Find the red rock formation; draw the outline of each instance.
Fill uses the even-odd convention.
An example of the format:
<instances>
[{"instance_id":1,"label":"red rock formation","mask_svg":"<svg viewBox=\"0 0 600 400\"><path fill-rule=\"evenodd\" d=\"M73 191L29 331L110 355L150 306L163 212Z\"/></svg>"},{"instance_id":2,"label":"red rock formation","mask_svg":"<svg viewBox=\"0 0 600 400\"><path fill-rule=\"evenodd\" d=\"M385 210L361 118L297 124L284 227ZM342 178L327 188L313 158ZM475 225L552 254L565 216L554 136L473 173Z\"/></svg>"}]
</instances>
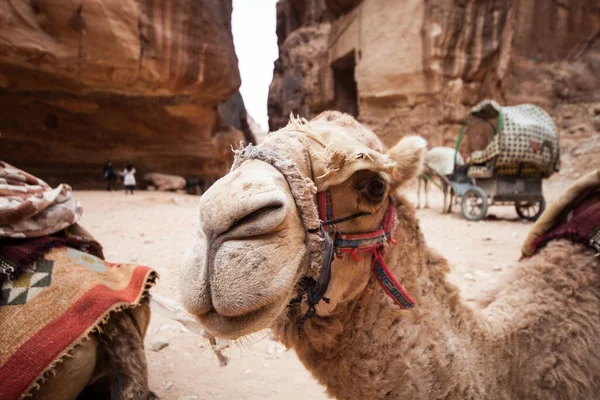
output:
<instances>
[{"instance_id":1,"label":"red rock formation","mask_svg":"<svg viewBox=\"0 0 600 400\"><path fill-rule=\"evenodd\" d=\"M213 136L221 126L217 106L231 97L241 84L231 34L231 0L125 0L109 2L76 0L5 0L0 6L0 158L52 182L66 181L80 187L90 185L101 179L101 167L109 158L117 168L127 162L133 163L141 176L146 172L157 171L185 176L217 176L222 174L222 160L214 159Z\"/></svg>"},{"instance_id":2,"label":"red rock formation","mask_svg":"<svg viewBox=\"0 0 600 400\"><path fill-rule=\"evenodd\" d=\"M325 0L325 3L328 9L337 17L348 12L358 5L363 0Z\"/></svg>"},{"instance_id":3,"label":"red rock formation","mask_svg":"<svg viewBox=\"0 0 600 400\"><path fill-rule=\"evenodd\" d=\"M591 135L593 111L600 103L600 3L596 0L527 1L497 0L482 1L430 0L407 0L400 3L393 0L314 0L304 14L313 15L295 28L278 30L280 56L276 63L269 98L270 129L276 129L285 123L290 111L310 118L327 108L335 108L358 115L359 119L372 127L389 145L405 134L418 133L427 137L432 145L453 144L468 109L484 98L493 98L504 104L532 102L547 108L563 125L563 111L578 117L571 120L585 125ZM292 16L295 11L293 0L278 2L278 21L301 20ZM564 127L569 128L574 122L568 122Z\"/></svg>"},{"instance_id":4,"label":"red rock formation","mask_svg":"<svg viewBox=\"0 0 600 400\"><path fill-rule=\"evenodd\" d=\"M287 123L291 111L304 116L310 116L314 114L313 110L322 110L327 108L328 102L326 98L322 99L321 95L328 91L328 82L321 81L328 76L320 72L328 70L327 48L330 26L330 15L323 0L280 0L277 4L277 31L279 50L279 57L275 62L273 79L269 89L268 104L269 127L271 131L276 130Z\"/></svg>"}]
</instances>

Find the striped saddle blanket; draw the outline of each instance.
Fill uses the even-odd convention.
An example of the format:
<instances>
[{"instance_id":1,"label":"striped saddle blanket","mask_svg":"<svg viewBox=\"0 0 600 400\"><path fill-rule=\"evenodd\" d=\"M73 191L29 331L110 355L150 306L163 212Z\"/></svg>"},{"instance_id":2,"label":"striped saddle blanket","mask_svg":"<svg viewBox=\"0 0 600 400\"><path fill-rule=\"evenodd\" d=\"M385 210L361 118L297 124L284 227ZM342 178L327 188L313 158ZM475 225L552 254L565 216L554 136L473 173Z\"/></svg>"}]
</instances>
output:
<instances>
[{"instance_id":1,"label":"striped saddle blanket","mask_svg":"<svg viewBox=\"0 0 600 400\"><path fill-rule=\"evenodd\" d=\"M138 305L154 282L157 274L148 267L132 264L116 264L107 262L91 254L68 247L55 247L17 276L2 283L0 289L0 399L7 400L17 399L27 395L60 362L115 312Z\"/></svg>"}]
</instances>

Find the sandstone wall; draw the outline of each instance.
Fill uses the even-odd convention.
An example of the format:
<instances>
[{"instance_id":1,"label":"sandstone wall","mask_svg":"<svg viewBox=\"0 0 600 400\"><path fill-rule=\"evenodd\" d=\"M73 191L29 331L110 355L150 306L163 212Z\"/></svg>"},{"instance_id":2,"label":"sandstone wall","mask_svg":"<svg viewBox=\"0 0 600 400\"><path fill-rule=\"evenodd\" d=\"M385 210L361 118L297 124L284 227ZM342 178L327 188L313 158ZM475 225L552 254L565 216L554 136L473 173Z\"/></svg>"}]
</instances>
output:
<instances>
[{"instance_id":1,"label":"sandstone wall","mask_svg":"<svg viewBox=\"0 0 600 400\"><path fill-rule=\"evenodd\" d=\"M333 88L333 81L329 72L327 49L330 27L330 15L323 0L278 0L277 5L277 31L279 51L279 57L275 62L273 80L269 88L268 105L269 127L271 131L285 125L289 119L289 113L293 111L303 116L310 116L314 114L314 110L326 109L331 100Z\"/></svg>"},{"instance_id":2,"label":"sandstone wall","mask_svg":"<svg viewBox=\"0 0 600 400\"><path fill-rule=\"evenodd\" d=\"M405 134L418 133L427 137L432 145L453 144L468 109L484 98L493 98L506 105L527 102L539 104L552 113L567 139L579 135L584 138L593 135L593 118L600 105L600 3L596 0L568 0L557 2L542 0L521 1L507 0L467 1L447 0L376 0L350 1L321 0L313 2L314 11L320 11L321 19L311 19L280 38L280 57L277 61L269 101L270 129L276 129L285 123L290 111L311 117L326 109L345 104L336 100L340 91L335 81L339 70L353 71L357 93L358 118L373 128L389 145ZM278 20L289 18L291 0L278 2Z\"/></svg>"},{"instance_id":3,"label":"sandstone wall","mask_svg":"<svg viewBox=\"0 0 600 400\"><path fill-rule=\"evenodd\" d=\"M231 0L125 0L115 1L91 0L7 0L0 4L0 158L16 165L51 182L66 181L80 187L92 185L101 179L101 167L109 158L117 168L132 161L141 176L146 172L159 172L190 176L214 176L222 174L222 160L214 158L214 137L222 125L216 106L232 97L241 83L231 33Z\"/></svg>"}]
</instances>

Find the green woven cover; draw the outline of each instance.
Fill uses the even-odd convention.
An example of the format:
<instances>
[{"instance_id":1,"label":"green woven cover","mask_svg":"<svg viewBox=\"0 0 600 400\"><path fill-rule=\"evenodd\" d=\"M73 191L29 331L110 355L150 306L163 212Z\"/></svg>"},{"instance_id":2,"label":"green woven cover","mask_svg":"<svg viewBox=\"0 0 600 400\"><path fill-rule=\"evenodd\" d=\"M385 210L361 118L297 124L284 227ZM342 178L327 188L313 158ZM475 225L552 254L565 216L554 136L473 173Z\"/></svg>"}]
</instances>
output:
<instances>
[{"instance_id":1,"label":"green woven cover","mask_svg":"<svg viewBox=\"0 0 600 400\"><path fill-rule=\"evenodd\" d=\"M500 115L499 133L493 137L486 150L474 152L471 156L471 164L481 164L496 158L496 167L501 174L506 175L518 174L520 165L522 173L547 177L560 170L560 155L558 133L550 115L538 106L530 104L502 107L494 101L486 100L472 108L470 114L481 118L490 119Z\"/></svg>"}]
</instances>

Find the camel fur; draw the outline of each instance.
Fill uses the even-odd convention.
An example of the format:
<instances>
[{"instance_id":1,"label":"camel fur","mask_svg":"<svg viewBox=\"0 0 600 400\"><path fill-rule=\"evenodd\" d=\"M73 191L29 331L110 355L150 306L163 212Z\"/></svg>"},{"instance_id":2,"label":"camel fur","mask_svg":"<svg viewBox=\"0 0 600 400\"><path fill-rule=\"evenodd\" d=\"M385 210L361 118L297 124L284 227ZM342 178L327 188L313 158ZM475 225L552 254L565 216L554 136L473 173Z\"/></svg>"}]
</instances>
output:
<instances>
[{"instance_id":1,"label":"camel fur","mask_svg":"<svg viewBox=\"0 0 600 400\"><path fill-rule=\"evenodd\" d=\"M425 242L412 206L397 189L419 174L425 151L425 141L414 137L403 140L387 153L375 135L348 115L328 111L309 122L293 119L288 126L269 135L259 147L293 162L320 191L330 188L336 217L367 211L366 216L337 224L335 229L345 233L371 232L378 228L393 193L398 217L394 235L397 245L389 244L384 250L384 261L417 304L413 309L400 309L372 277L370 253L356 259L347 255L333 260L326 299L317 305L317 315L304 322L301 336L297 330L308 307L306 297L300 297L303 279L312 272L303 215L281 171L258 158L240 159L232 172L217 182L201 197L199 211L200 226L194 246L187 251L181 267L181 288L184 305L214 336L233 339L270 327L276 339L295 351L303 364L326 389L330 396L340 399L595 399L600 389L600 259L589 247L556 239L531 257L519 261L482 310L475 311L464 302L459 289L448 281L449 263ZM301 144L300 151L286 151ZM381 184L386 190L378 195Z\"/></svg>"}]
</instances>

